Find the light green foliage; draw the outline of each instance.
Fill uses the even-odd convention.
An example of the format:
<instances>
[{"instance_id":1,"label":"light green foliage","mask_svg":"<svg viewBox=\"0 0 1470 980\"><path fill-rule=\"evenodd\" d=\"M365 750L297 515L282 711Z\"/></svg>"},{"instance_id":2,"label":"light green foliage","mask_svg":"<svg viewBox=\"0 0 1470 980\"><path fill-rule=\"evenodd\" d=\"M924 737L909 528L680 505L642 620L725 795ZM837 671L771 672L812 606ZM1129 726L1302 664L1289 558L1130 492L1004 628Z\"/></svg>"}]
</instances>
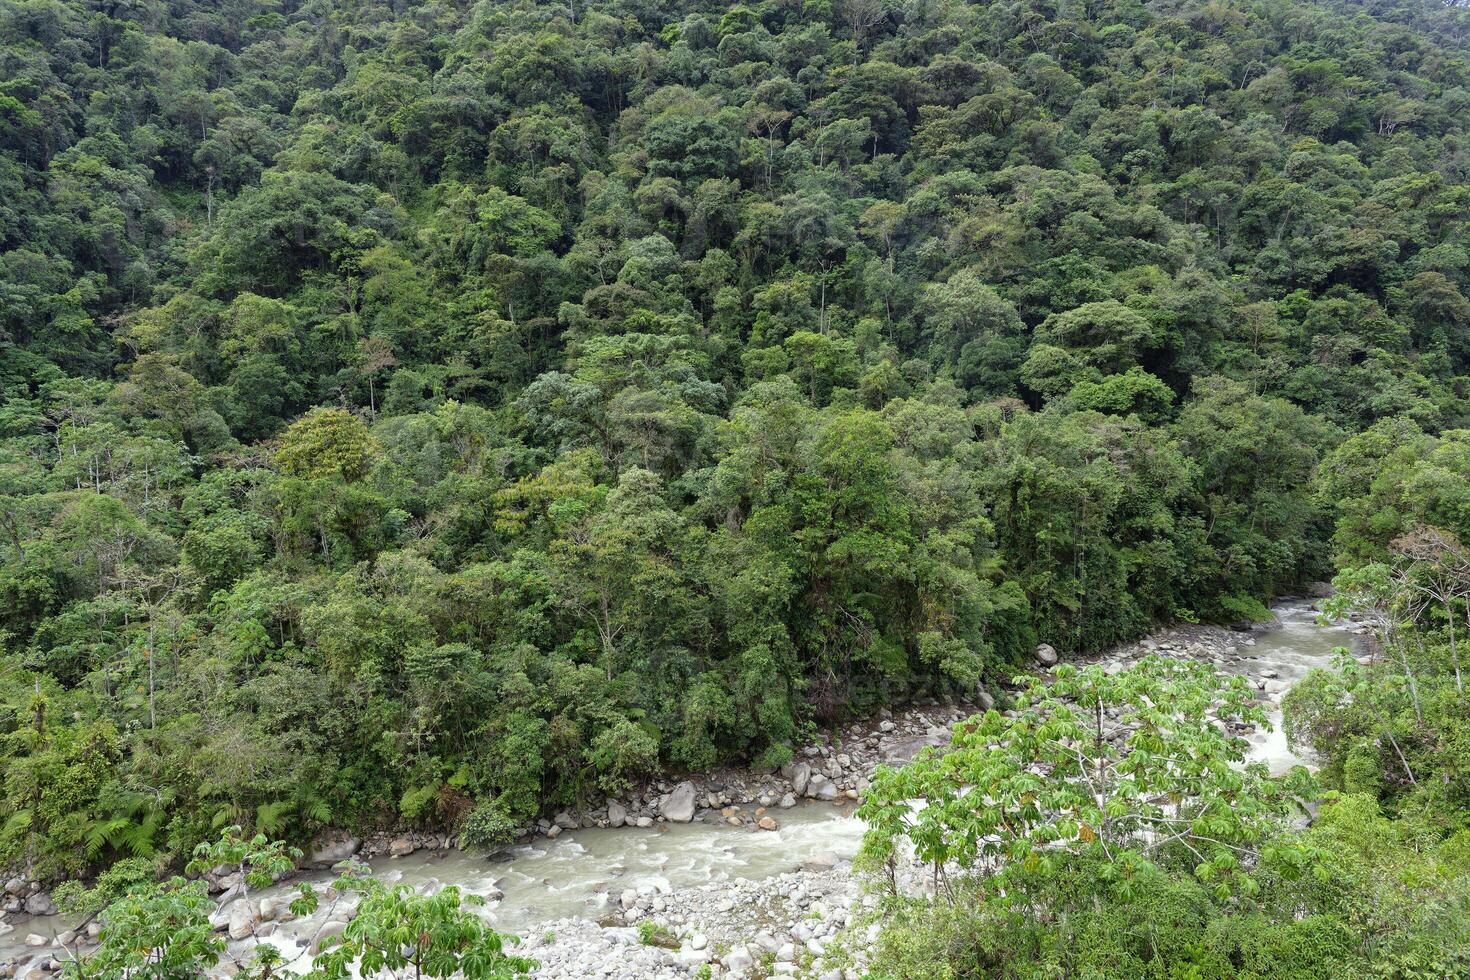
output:
<instances>
[{"instance_id":1,"label":"light green foliage","mask_svg":"<svg viewBox=\"0 0 1470 980\"><path fill-rule=\"evenodd\" d=\"M215 906L206 894L203 882L189 882L176 878L162 884L137 885L105 908L99 947L83 959L67 963L64 975L81 980L98 980L128 976L170 978L195 977L218 962L225 949L225 940L216 934L208 918Z\"/></svg>"},{"instance_id":2,"label":"light green foliage","mask_svg":"<svg viewBox=\"0 0 1470 980\"><path fill-rule=\"evenodd\" d=\"M300 859L302 852L281 841L272 841L263 833L246 838L237 825L225 829L216 841L198 844L185 870L197 874L221 865L240 873L244 894L248 897L249 887L263 888L269 885L274 877L294 870L296 860Z\"/></svg>"},{"instance_id":3,"label":"light green foliage","mask_svg":"<svg viewBox=\"0 0 1470 980\"><path fill-rule=\"evenodd\" d=\"M1086 862L1099 877L1097 887L1129 897L1142 880L1164 869L1188 868L1221 899L1259 891L1258 868L1298 873L1312 855L1274 837L1312 785L1304 769L1296 771L1288 784L1269 781L1261 764L1244 764L1247 741L1216 722L1266 724L1244 678L1219 679L1206 665L1149 657L1113 675L1099 667L1058 667L1054 682L1035 681L1018 700L1013 719L994 710L956 726L952 746L898 770L881 769L859 812L871 825L864 842L864 858L872 866L883 866L909 849L939 877L957 869L984 877L995 894L1020 902L1033 882L1046 882L1074 861Z\"/></svg>"},{"instance_id":4,"label":"light green foliage","mask_svg":"<svg viewBox=\"0 0 1470 980\"><path fill-rule=\"evenodd\" d=\"M677 939L669 928L651 920L646 919L638 923L637 932L641 944L649 946L660 946L668 948L677 948L678 944Z\"/></svg>"},{"instance_id":5,"label":"light green foliage","mask_svg":"<svg viewBox=\"0 0 1470 980\"><path fill-rule=\"evenodd\" d=\"M1146 420L1156 419L1165 414L1175 397L1173 391L1159 379L1135 367L1122 374L1112 375L1097 381L1083 380L1074 385L1069 394L1070 400L1080 409L1119 415L1135 414Z\"/></svg>"},{"instance_id":6,"label":"light green foliage","mask_svg":"<svg viewBox=\"0 0 1470 980\"><path fill-rule=\"evenodd\" d=\"M276 456L276 463L284 473L310 479L328 476L336 476L348 481L356 480L365 474L370 464L373 449L367 428L359 418L339 409L315 409L290 426L283 435Z\"/></svg>"},{"instance_id":7,"label":"light green foliage","mask_svg":"<svg viewBox=\"0 0 1470 980\"><path fill-rule=\"evenodd\" d=\"M95 884L90 888L75 879L64 882L53 891L52 896L56 904L63 912L74 915L95 916L112 903L136 888L151 885L156 878L157 861L145 858L126 858L116 862L99 875Z\"/></svg>"},{"instance_id":8,"label":"light green foliage","mask_svg":"<svg viewBox=\"0 0 1470 980\"><path fill-rule=\"evenodd\" d=\"M1293 742L1316 750L1331 783L1346 791L1370 795L1396 815L1435 825L1440 836L1464 829L1466 808L1470 803L1470 782L1461 771L1470 717L1461 648L1466 636L1466 601L1470 594L1470 565L1457 539L1441 530L1422 528L1394 539L1382 560L1344 570L1333 582L1338 591L1325 608L1332 615L1355 609L1371 615L1375 630L1375 654L1365 665L1343 652L1333 670L1316 670L1290 692L1285 701L1286 732Z\"/></svg>"},{"instance_id":9,"label":"light green foliage","mask_svg":"<svg viewBox=\"0 0 1470 980\"><path fill-rule=\"evenodd\" d=\"M499 844L507 843L519 833L519 825L516 820L497 799L480 804L469 815L463 823L459 839L462 847L487 849Z\"/></svg>"},{"instance_id":10,"label":"light green foliage","mask_svg":"<svg viewBox=\"0 0 1470 980\"><path fill-rule=\"evenodd\" d=\"M506 953L504 939L484 924L483 920L465 905L481 901L475 896L463 896L456 886L448 886L429 896L416 895L408 885L388 886L374 878L339 878L336 889L358 893L355 916L341 934L315 959L307 976L315 980L344 980L349 977L463 977L467 980L491 980L525 974L535 965L532 961Z\"/></svg>"},{"instance_id":11,"label":"light green foliage","mask_svg":"<svg viewBox=\"0 0 1470 980\"><path fill-rule=\"evenodd\" d=\"M1055 683L1034 686L1010 721L995 712L957 726L953 747L896 771L882 770L862 810L874 824L864 845L864 861L880 871L901 847L933 865L940 887L934 900L889 899L873 977L1050 976L1156 976L1227 977L1453 976L1470 964L1470 934L1464 926L1470 868L1464 828L1443 828L1443 804L1391 821L1368 795L1328 796L1309 830L1293 831L1285 823L1311 786L1300 769L1281 784L1241 761L1244 740L1221 731L1207 715L1218 701L1221 716L1261 717L1238 680L1224 684L1202 667L1148 659L1112 677L1096 669L1058 668ZM1318 720L1325 724L1343 705L1318 699ZM1290 714L1311 694L1294 692Z\"/></svg>"}]
</instances>

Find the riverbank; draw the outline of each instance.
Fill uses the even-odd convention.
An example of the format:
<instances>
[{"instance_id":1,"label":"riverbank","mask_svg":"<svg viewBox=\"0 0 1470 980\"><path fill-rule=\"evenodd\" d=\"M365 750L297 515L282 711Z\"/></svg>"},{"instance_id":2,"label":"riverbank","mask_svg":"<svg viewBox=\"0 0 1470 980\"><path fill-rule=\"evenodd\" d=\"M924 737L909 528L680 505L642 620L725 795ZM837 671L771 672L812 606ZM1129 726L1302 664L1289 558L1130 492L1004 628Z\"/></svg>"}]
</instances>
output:
<instances>
[{"instance_id":1,"label":"riverbank","mask_svg":"<svg viewBox=\"0 0 1470 980\"><path fill-rule=\"evenodd\" d=\"M561 812L518 843L490 856L460 852L442 835L404 834L323 839L311 856L319 866L354 858L367 861L375 875L427 890L453 883L487 899L486 914L499 930L522 936L521 952L541 962L537 977L686 977L706 968L711 976L743 976L759 968L769 975L840 977L849 960L832 952L835 937L844 935L860 960L867 939L852 927L872 901L849 866L863 828L850 814L877 765L905 763L926 746L947 743L950 725L984 705L927 703L844 727L801 751L792 764L775 773L727 771L679 782L663 782L581 812ZM1248 630L1181 625L1093 659L1113 671L1146 654L1186 657L1249 676L1278 722L1281 696L1307 669L1328 664L1335 646L1356 644L1366 627L1350 623L1321 631L1306 599L1278 605L1277 622ZM302 969L316 944L345 925L351 911L326 910L311 919L291 919L276 894L282 887L222 907L217 924L235 940L218 976L234 975L254 941L270 942ZM69 925L59 918L21 914L11 936L0 936L0 962L10 959L12 975L41 980L67 955L55 940ZM1295 761L1276 725L1276 733L1242 731L1273 770ZM924 890L924 875L907 868L900 885L911 894ZM229 876L217 876L212 886L221 892L231 886ZM331 876L320 869L306 874L325 881Z\"/></svg>"},{"instance_id":2,"label":"riverbank","mask_svg":"<svg viewBox=\"0 0 1470 980\"><path fill-rule=\"evenodd\" d=\"M625 910L597 924L587 920L560 920L546 924L544 933L530 936L524 950L542 963L534 975L557 980L590 977L689 977L708 964L710 976L814 977L823 980L847 980L861 976L861 964L877 933L863 918L877 902L847 861L839 860L831 867L810 867L757 882L734 881L684 889L642 891L622 897ZM1180 657L1214 664L1219 670L1249 677L1274 724L1271 731L1240 730L1253 744L1252 758L1278 771L1306 761L1288 748L1280 727L1281 700L1292 684L1312 668L1329 666L1338 647L1366 657L1368 627L1352 621L1319 628L1312 599L1286 599L1275 607L1276 621L1236 629L1185 624L1087 659L1115 672L1144 655ZM920 868L899 868L898 888L909 896L929 893L929 877ZM640 945L637 926L644 921L667 930L672 942L667 950Z\"/></svg>"}]
</instances>

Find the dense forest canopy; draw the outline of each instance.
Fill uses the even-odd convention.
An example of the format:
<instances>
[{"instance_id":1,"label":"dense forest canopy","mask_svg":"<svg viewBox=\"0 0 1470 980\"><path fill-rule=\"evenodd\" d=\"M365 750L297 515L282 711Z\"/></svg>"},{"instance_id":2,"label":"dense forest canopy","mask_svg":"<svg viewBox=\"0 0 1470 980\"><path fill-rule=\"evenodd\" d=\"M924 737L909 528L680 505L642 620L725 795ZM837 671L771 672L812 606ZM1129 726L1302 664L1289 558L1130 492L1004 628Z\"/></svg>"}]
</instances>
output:
<instances>
[{"instance_id":1,"label":"dense forest canopy","mask_svg":"<svg viewBox=\"0 0 1470 980\"><path fill-rule=\"evenodd\" d=\"M779 765L812 727L919 692L975 690L1040 641L1071 655L1139 636L1157 621L1253 619L1271 597L1377 556L1419 522L1470 533L1470 67L1467 11L1436 3L841 0L372 3L356 0L0 0L0 855L58 875L131 853L183 852L227 822L298 837L326 824L426 823L501 837L549 806L623 788L648 774L741 759Z\"/></svg>"}]
</instances>

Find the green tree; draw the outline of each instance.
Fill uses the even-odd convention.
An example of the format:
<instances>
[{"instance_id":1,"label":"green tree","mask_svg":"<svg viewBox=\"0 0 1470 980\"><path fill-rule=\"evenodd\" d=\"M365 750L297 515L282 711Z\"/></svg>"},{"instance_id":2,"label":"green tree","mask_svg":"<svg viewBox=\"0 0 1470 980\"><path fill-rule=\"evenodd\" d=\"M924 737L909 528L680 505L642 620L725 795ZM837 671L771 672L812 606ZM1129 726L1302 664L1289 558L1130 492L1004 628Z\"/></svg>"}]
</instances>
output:
<instances>
[{"instance_id":1,"label":"green tree","mask_svg":"<svg viewBox=\"0 0 1470 980\"><path fill-rule=\"evenodd\" d=\"M462 896L457 886L448 886L431 896L416 895L407 885L388 886L373 878L344 877L337 882L337 890L359 895L353 920L314 961L308 976L316 980L337 980L349 977L463 977L474 980L486 980L527 974L534 962L505 953L505 939L486 926L480 917L464 906L480 903L478 896Z\"/></svg>"},{"instance_id":2,"label":"green tree","mask_svg":"<svg viewBox=\"0 0 1470 980\"><path fill-rule=\"evenodd\" d=\"M275 455L277 464L282 471L290 475L311 479L332 476L351 482L365 476L372 463L375 449L366 425L358 418L345 410L320 408L312 410L291 425L283 435Z\"/></svg>"}]
</instances>

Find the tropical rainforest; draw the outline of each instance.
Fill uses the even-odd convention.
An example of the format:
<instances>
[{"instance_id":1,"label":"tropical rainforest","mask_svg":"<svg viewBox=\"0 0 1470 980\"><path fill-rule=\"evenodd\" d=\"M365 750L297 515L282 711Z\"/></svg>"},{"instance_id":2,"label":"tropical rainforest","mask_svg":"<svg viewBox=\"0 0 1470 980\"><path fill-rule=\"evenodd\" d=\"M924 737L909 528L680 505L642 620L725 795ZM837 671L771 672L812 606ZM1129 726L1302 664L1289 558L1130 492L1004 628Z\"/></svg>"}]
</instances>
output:
<instances>
[{"instance_id":1,"label":"tropical rainforest","mask_svg":"<svg viewBox=\"0 0 1470 980\"><path fill-rule=\"evenodd\" d=\"M1388 821L1407 798L1444 840L1464 823L1466 707L1443 653L1470 629L1454 563L1470 514L1470 10L1430 0L757 0L482 0L0 0L0 861L73 877L127 856L185 855L229 824L301 841L321 828L421 825L503 840L544 812L668 772L782 764L816 728L918 695L978 693L1043 641L1070 657L1140 637L1158 623L1255 621L1273 597L1345 572L1341 592L1397 618L1414 703L1367 711L1406 689L1397 680L1345 674L1315 682L1300 729L1329 749L1328 779L1368 792ZM1423 569L1437 570L1443 601L1403 610Z\"/></svg>"}]
</instances>

